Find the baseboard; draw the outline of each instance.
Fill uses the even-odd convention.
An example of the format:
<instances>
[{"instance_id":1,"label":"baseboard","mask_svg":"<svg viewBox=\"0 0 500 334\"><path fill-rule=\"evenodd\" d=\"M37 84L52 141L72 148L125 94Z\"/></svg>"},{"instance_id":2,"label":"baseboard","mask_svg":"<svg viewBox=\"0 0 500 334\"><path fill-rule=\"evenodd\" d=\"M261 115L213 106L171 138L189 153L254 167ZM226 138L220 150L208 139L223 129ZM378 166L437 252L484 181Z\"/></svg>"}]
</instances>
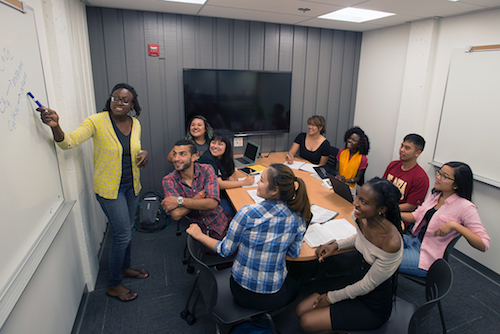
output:
<instances>
[{"instance_id":1,"label":"baseboard","mask_svg":"<svg viewBox=\"0 0 500 334\"><path fill-rule=\"evenodd\" d=\"M79 334L84 317L86 308L88 301L89 296L89 292L86 284L84 288L84 289L77 313L71 333L72 334Z\"/></svg>"},{"instance_id":2,"label":"baseboard","mask_svg":"<svg viewBox=\"0 0 500 334\"><path fill-rule=\"evenodd\" d=\"M472 268L495 283L500 286L500 275L483 265L469 257L463 253L456 249L454 249L452 254L451 255Z\"/></svg>"}]
</instances>

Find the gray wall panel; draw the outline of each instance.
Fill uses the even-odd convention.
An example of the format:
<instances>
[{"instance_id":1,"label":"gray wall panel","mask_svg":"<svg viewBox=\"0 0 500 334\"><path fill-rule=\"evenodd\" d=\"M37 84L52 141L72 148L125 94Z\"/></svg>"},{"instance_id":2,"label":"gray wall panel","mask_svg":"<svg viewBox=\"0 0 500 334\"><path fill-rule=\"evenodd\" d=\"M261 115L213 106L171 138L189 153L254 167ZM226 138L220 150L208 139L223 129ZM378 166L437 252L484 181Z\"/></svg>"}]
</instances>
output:
<instances>
[{"instance_id":1,"label":"gray wall panel","mask_svg":"<svg viewBox=\"0 0 500 334\"><path fill-rule=\"evenodd\" d=\"M330 79L330 70L332 49L333 37L333 30L320 30L320 43L318 67L317 89L316 96L317 101L316 108L314 113L318 115L322 115L326 118L328 111L328 102ZM330 141L330 132L327 137ZM325 128L329 133L331 129Z\"/></svg>"},{"instance_id":2,"label":"gray wall panel","mask_svg":"<svg viewBox=\"0 0 500 334\"><path fill-rule=\"evenodd\" d=\"M234 47L233 52L233 69L245 70L248 69L249 63L249 26L249 22L237 20L238 21L234 21L233 28L233 43Z\"/></svg>"},{"instance_id":3,"label":"gray wall panel","mask_svg":"<svg viewBox=\"0 0 500 334\"><path fill-rule=\"evenodd\" d=\"M166 156L176 140L185 136L182 68L215 68L292 71L291 126L290 133L251 136L243 139L258 143L264 156L272 150L287 151L298 133L306 130L308 116L321 113L327 120L327 137L334 146L343 146L343 133L352 125L361 39L361 33L302 27L278 24L215 18L88 7L88 20L96 98L100 109L105 101L110 87L120 81L127 81L137 89L143 112L140 118L143 129L142 143L150 153L150 164L142 173L143 190L160 190L162 177L173 169ZM160 57L147 57L147 43L158 43L160 47ZM243 153L243 148L236 148L234 153Z\"/></svg>"},{"instance_id":4,"label":"gray wall panel","mask_svg":"<svg viewBox=\"0 0 500 334\"><path fill-rule=\"evenodd\" d=\"M225 19L219 19L216 23L216 46L215 50L216 58L216 68L221 69L229 69L232 62L231 59L232 40L231 35L232 28L229 20Z\"/></svg>"},{"instance_id":5,"label":"gray wall panel","mask_svg":"<svg viewBox=\"0 0 500 334\"><path fill-rule=\"evenodd\" d=\"M107 9L103 9L102 13L104 40L104 47L108 80L108 92L116 83L125 82L127 79L125 48L125 39L123 25L123 10Z\"/></svg>"},{"instance_id":6,"label":"gray wall panel","mask_svg":"<svg viewBox=\"0 0 500 334\"><path fill-rule=\"evenodd\" d=\"M87 12L87 22L89 33L89 40L95 41L90 44L90 51L92 62L92 73L94 82L94 86L96 105L96 111L101 110L104 102L107 99L108 91L107 69L105 56L103 28L102 11L93 7L88 7Z\"/></svg>"},{"instance_id":7,"label":"gray wall panel","mask_svg":"<svg viewBox=\"0 0 500 334\"><path fill-rule=\"evenodd\" d=\"M316 113L316 105L322 103L322 101L318 101L317 91L318 81L318 75L319 69L318 65L319 61L320 37L320 29L310 28L307 32L306 56L305 71L305 76L304 80L306 88L304 92L302 123L305 127L308 118Z\"/></svg>"},{"instance_id":8,"label":"gray wall panel","mask_svg":"<svg viewBox=\"0 0 500 334\"><path fill-rule=\"evenodd\" d=\"M215 19L205 17L201 17L199 27L199 38L198 42L200 46L200 63L195 65L200 68L215 68L216 64L214 60L214 42L213 23Z\"/></svg>"},{"instance_id":9,"label":"gray wall panel","mask_svg":"<svg viewBox=\"0 0 500 334\"><path fill-rule=\"evenodd\" d=\"M277 71L279 64L279 39L280 41L279 25L275 24L267 23L265 24L264 41L264 64L263 69L270 71Z\"/></svg>"},{"instance_id":10,"label":"gray wall panel","mask_svg":"<svg viewBox=\"0 0 500 334\"><path fill-rule=\"evenodd\" d=\"M250 22L249 51L249 70L263 70L264 50L264 31L265 23L255 22Z\"/></svg>"},{"instance_id":11,"label":"gray wall panel","mask_svg":"<svg viewBox=\"0 0 500 334\"><path fill-rule=\"evenodd\" d=\"M181 18L182 50L182 56L183 66L186 68L194 68L196 65L196 32L195 17L183 15ZM174 50L176 49L174 45L168 47Z\"/></svg>"},{"instance_id":12,"label":"gray wall panel","mask_svg":"<svg viewBox=\"0 0 500 334\"><path fill-rule=\"evenodd\" d=\"M280 25L280 29L279 52L278 57L279 55L279 66L278 71L292 71L293 55L293 46L294 30L293 26L287 25Z\"/></svg>"}]
</instances>

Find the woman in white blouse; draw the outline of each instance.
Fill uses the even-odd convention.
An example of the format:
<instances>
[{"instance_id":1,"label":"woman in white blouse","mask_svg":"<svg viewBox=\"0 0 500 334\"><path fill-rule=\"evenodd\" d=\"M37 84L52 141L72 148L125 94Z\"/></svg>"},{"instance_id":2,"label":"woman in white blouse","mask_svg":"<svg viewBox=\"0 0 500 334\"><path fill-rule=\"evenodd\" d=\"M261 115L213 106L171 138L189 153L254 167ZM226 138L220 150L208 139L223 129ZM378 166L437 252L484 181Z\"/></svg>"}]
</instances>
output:
<instances>
[{"instance_id":1,"label":"woman in white blouse","mask_svg":"<svg viewBox=\"0 0 500 334\"><path fill-rule=\"evenodd\" d=\"M351 283L343 288L322 294L314 293L299 303L296 310L301 326L305 331L312 332L327 330L365 330L376 329L386 322L390 316L392 309L392 302L394 291L394 280L390 280L397 270L402 258L403 250L403 244L401 234L401 218L398 204L400 196L399 190L386 179L374 178L361 187L353 203L355 207L352 216L356 224L357 234L347 239L340 240L331 244L318 247L316 253L320 262L332 255L338 250L355 247L358 254L354 254L356 261L349 279Z\"/></svg>"}]
</instances>

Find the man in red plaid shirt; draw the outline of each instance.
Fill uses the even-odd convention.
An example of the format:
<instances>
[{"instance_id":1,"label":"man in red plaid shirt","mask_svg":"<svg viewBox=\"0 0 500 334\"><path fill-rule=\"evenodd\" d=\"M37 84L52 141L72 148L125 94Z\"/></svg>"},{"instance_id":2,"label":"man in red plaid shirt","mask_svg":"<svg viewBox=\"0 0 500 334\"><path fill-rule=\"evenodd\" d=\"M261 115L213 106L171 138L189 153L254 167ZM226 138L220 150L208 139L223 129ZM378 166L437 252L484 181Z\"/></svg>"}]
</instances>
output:
<instances>
[{"instance_id":1,"label":"man in red plaid shirt","mask_svg":"<svg viewBox=\"0 0 500 334\"><path fill-rule=\"evenodd\" d=\"M162 183L165 195L165 198L162 203L164 209L171 214L172 219L179 220L185 215L193 222L198 224L204 233L206 233L212 237L221 240L225 235L231 218L222 209L220 205L219 188L217 182L217 178L211 166L196 163L197 156L195 147L191 141L187 140L180 140L175 143L173 150L173 163L175 170L163 178Z\"/></svg>"}]
</instances>

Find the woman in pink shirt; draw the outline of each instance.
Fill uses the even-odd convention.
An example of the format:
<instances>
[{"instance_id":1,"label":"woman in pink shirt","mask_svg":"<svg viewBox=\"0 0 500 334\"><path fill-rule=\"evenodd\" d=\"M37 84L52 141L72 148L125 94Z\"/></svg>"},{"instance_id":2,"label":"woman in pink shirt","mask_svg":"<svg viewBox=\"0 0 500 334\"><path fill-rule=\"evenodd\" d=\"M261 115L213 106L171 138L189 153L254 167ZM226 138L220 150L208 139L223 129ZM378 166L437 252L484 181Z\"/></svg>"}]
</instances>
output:
<instances>
[{"instance_id":1,"label":"woman in pink shirt","mask_svg":"<svg viewBox=\"0 0 500 334\"><path fill-rule=\"evenodd\" d=\"M490 239L479 217L476 206L471 202L473 187L473 173L467 164L460 162L448 162L437 171L434 188L423 204L413 212L402 212L401 216L404 221L411 223L415 222L411 235L403 234L404 244L403 258L399 268L399 272L425 277L429 268L436 259L443 257L445 249L450 241L461 234L469 243L473 247L484 252L489 248Z\"/></svg>"}]
</instances>

